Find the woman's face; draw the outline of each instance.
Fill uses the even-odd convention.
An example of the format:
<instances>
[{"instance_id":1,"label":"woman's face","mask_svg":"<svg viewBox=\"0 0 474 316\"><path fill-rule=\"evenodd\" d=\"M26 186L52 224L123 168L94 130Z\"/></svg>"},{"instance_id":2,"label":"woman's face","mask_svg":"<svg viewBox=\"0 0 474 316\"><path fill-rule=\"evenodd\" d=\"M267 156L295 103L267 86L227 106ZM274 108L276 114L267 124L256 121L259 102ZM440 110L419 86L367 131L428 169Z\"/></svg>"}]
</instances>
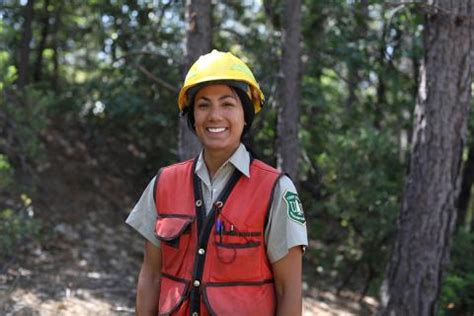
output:
<instances>
[{"instance_id":1,"label":"woman's face","mask_svg":"<svg viewBox=\"0 0 474 316\"><path fill-rule=\"evenodd\" d=\"M209 151L220 152L230 156L240 144L240 140L245 123L243 108L239 97L228 85L209 85L199 90L196 94L194 104L194 110L195 127L196 133L205 150Z\"/></svg>"}]
</instances>

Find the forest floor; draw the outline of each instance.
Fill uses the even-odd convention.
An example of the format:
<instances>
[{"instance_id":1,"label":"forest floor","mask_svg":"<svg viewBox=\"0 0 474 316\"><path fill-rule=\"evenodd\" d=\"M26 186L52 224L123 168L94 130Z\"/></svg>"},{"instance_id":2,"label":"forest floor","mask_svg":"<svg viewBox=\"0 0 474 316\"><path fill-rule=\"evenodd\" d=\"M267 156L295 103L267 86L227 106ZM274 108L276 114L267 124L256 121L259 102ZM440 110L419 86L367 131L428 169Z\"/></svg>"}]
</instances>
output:
<instances>
[{"instance_id":1,"label":"forest floor","mask_svg":"<svg viewBox=\"0 0 474 316\"><path fill-rule=\"evenodd\" d=\"M37 168L40 185L33 201L36 217L40 220L42 227L40 238L25 241L7 262L0 262L0 315L134 315L135 287L143 250L143 239L123 222L138 196L129 193L138 191L125 187L119 175L103 171L99 163L83 152L85 147L79 143L69 142L57 134L49 134L44 139L48 153L47 163ZM372 315L378 303L373 299L366 298L360 303L356 294L346 292L338 296L329 291L319 291L315 281L305 275L304 315Z\"/></svg>"}]
</instances>

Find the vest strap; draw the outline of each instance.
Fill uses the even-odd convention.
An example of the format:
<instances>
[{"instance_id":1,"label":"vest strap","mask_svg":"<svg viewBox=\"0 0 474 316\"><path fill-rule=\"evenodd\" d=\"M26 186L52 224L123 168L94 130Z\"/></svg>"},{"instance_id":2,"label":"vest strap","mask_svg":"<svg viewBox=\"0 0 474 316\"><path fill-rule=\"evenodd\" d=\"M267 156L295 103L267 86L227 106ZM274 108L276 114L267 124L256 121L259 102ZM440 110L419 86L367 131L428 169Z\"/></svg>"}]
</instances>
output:
<instances>
[{"instance_id":1,"label":"vest strap","mask_svg":"<svg viewBox=\"0 0 474 316\"><path fill-rule=\"evenodd\" d=\"M221 204L219 205L214 205L208 216L204 220L202 212L202 206L195 209L198 214L198 228L201 222L201 229L198 230L198 245L197 249L202 249L207 250L208 241L215 221L215 215L222 207L240 178L242 174L236 168L231 177L222 191L218 199ZM190 303L191 313L195 312L199 313L201 302L201 286L191 288L191 305ZM196 253L193 272L193 280L201 281L203 273L204 265L206 256L201 256ZM196 200L202 200L201 180L199 178L194 172L194 167L193 169L193 180Z\"/></svg>"}]
</instances>

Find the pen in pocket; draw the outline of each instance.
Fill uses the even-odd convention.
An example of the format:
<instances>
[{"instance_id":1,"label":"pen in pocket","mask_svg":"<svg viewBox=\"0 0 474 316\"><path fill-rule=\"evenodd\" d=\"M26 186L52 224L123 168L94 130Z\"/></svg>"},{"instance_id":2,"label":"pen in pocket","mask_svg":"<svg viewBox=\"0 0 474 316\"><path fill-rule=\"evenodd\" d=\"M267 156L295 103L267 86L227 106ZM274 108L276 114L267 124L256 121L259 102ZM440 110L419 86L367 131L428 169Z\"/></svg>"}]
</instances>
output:
<instances>
[{"instance_id":1,"label":"pen in pocket","mask_svg":"<svg viewBox=\"0 0 474 316\"><path fill-rule=\"evenodd\" d=\"M221 219L218 218L216 222L216 231L219 235L219 240L221 244L222 242L222 236L224 228L224 225Z\"/></svg>"}]
</instances>

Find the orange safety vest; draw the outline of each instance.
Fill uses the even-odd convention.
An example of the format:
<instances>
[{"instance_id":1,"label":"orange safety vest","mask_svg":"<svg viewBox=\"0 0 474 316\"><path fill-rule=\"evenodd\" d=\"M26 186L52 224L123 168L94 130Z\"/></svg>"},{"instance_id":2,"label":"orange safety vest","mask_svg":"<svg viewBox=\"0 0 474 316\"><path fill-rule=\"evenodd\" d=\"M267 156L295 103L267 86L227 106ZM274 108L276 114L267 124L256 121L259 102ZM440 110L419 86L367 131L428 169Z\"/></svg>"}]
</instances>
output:
<instances>
[{"instance_id":1,"label":"orange safety vest","mask_svg":"<svg viewBox=\"0 0 474 316\"><path fill-rule=\"evenodd\" d=\"M273 189L281 174L275 169L258 160L252 160L250 166L250 179L244 176L236 169L207 217L202 198L200 178L194 174L196 159L177 164L161 169L156 181L156 206L158 215L155 230L157 238L161 240L162 262L159 308L159 315L256 315L260 316L275 315L276 299L271 265L267 258L264 233L273 194Z\"/></svg>"}]
</instances>

